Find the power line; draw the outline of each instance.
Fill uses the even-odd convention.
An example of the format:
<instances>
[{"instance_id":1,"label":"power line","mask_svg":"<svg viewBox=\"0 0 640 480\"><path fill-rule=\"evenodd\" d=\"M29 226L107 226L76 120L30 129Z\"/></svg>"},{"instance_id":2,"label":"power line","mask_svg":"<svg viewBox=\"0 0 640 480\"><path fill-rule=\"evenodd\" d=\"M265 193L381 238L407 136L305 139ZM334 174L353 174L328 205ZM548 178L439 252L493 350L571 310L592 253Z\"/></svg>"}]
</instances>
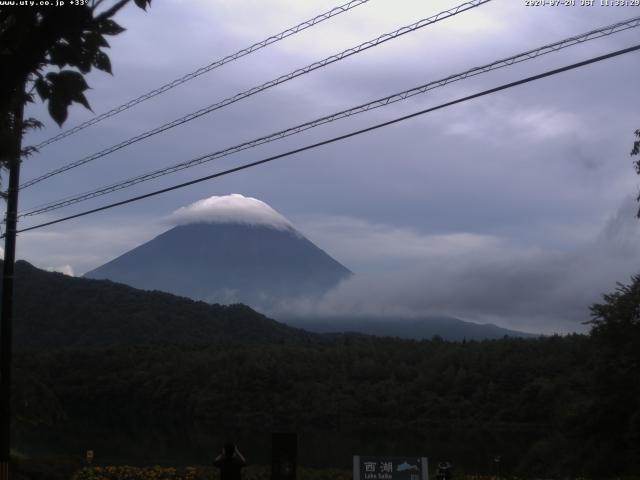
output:
<instances>
[{"instance_id":1,"label":"power line","mask_svg":"<svg viewBox=\"0 0 640 480\"><path fill-rule=\"evenodd\" d=\"M344 59L373 47L380 45L388 41L481 5L492 0L472 0L455 7L378 37L309 65L250 89L172 121L93 154L42 175L27 182L20 186L21 190L27 188L46 179L95 160L142 140L148 138L222 108L263 91L313 71Z\"/></svg>"},{"instance_id":2,"label":"power line","mask_svg":"<svg viewBox=\"0 0 640 480\"><path fill-rule=\"evenodd\" d=\"M460 80L525 61L578 44L640 26L640 16L613 24L515 55L425 84L320 118L212 153L204 155L167 167L134 177L91 191L71 196L29 209L20 214L21 218L51 211L117 191L147 181L220 158L302 132L321 125L401 101Z\"/></svg>"},{"instance_id":3,"label":"power line","mask_svg":"<svg viewBox=\"0 0 640 480\"><path fill-rule=\"evenodd\" d=\"M448 102L362 129L289 151L203 177L148 193L65 217L26 228L17 231L17 233L25 232L77 218L148 198L243 170L299 153L375 130L416 117L457 104L548 77L628 53L640 50L640 44L566 66L495 87L484 91Z\"/></svg>"},{"instance_id":4,"label":"power line","mask_svg":"<svg viewBox=\"0 0 640 480\"><path fill-rule=\"evenodd\" d=\"M192 72L159 87L74 127L58 134L36 145L35 149L39 149L76 133L101 121L116 115L141 103L176 87L197 77L279 41L293 35L333 17L350 10L369 1L370 0L353 0L314 17L268 38L215 61Z\"/></svg>"}]
</instances>

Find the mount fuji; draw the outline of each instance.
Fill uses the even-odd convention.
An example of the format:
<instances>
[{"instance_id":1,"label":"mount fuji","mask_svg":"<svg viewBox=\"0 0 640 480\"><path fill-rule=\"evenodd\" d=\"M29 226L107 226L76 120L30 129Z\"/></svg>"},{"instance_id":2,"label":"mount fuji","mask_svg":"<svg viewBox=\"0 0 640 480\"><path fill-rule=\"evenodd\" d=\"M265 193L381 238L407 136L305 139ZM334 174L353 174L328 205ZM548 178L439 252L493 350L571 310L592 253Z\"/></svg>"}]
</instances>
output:
<instances>
[{"instance_id":1,"label":"mount fuji","mask_svg":"<svg viewBox=\"0 0 640 480\"><path fill-rule=\"evenodd\" d=\"M146 290L158 290L212 303L244 303L259 308L267 308L283 301L299 298L318 298L352 275L349 270L298 232L288 220L265 203L253 198L236 194L225 196L213 196L177 210L168 219L174 227L132 250L85 274L86 278L111 280Z\"/></svg>"}]
</instances>

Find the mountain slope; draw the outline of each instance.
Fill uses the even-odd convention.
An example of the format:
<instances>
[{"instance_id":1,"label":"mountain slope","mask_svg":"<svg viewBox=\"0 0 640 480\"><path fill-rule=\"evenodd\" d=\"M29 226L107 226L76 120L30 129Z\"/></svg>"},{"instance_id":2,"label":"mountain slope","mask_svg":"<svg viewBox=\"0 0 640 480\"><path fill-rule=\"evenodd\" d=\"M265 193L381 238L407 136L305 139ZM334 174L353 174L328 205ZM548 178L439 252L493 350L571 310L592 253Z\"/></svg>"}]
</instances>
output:
<instances>
[{"instance_id":1,"label":"mountain slope","mask_svg":"<svg viewBox=\"0 0 640 480\"><path fill-rule=\"evenodd\" d=\"M147 292L112 282L70 277L63 274L43 271L23 261L17 261L16 266L14 333L17 348L93 347L115 345L127 345L154 342L181 343L208 343L216 341L254 341L307 338L312 335L272 320L244 305L213 305L155 291Z\"/></svg>"},{"instance_id":2,"label":"mountain slope","mask_svg":"<svg viewBox=\"0 0 640 480\"><path fill-rule=\"evenodd\" d=\"M200 300L223 303L242 302L257 307L266 306L287 298L321 295L351 275L351 272L292 228L275 228L265 225L252 225L230 222L226 223L197 223L177 226L146 243L85 274L87 278L108 279L144 289L156 289Z\"/></svg>"}]
</instances>

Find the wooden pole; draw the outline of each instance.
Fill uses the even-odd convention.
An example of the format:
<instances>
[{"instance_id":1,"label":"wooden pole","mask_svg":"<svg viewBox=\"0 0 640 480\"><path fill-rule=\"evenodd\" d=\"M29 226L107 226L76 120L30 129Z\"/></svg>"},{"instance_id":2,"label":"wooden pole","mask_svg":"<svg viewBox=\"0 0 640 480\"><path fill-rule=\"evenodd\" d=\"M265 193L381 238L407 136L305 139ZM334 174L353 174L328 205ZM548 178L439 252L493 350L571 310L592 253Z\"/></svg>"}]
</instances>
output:
<instances>
[{"instance_id":1,"label":"wooden pole","mask_svg":"<svg viewBox=\"0 0 640 480\"><path fill-rule=\"evenodd\" d=\"M11 443L11 373L13 330L13 301L15 256L17 221L20 162L22 143L22 128L24 104L24 84L22 90L14 97L16 104L13 111L13 138L14 148L8 161L9 181L7 201L4 256L2 279L2 293L0 309L0 480L9 480L10 476L9 467Z\"/></svg>"}]
</instances>

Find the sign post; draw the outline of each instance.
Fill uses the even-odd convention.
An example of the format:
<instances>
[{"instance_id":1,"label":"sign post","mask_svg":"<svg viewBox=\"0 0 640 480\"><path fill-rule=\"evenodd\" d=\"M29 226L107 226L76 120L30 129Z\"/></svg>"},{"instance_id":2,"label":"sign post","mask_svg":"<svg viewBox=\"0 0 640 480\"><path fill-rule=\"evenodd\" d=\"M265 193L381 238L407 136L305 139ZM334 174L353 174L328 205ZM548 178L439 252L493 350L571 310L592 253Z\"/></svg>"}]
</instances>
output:
<instances>
[{"instance_id":1,"label":"sign post","mask_svg":"<svg viewBox=\"0 0 640 480\"><path fill-rule=\"evenodd\" d=\"M296 480L297 460L297 433L274 433L272 436L272 467L271 480Z\"/></svg>"}]
</instances>

